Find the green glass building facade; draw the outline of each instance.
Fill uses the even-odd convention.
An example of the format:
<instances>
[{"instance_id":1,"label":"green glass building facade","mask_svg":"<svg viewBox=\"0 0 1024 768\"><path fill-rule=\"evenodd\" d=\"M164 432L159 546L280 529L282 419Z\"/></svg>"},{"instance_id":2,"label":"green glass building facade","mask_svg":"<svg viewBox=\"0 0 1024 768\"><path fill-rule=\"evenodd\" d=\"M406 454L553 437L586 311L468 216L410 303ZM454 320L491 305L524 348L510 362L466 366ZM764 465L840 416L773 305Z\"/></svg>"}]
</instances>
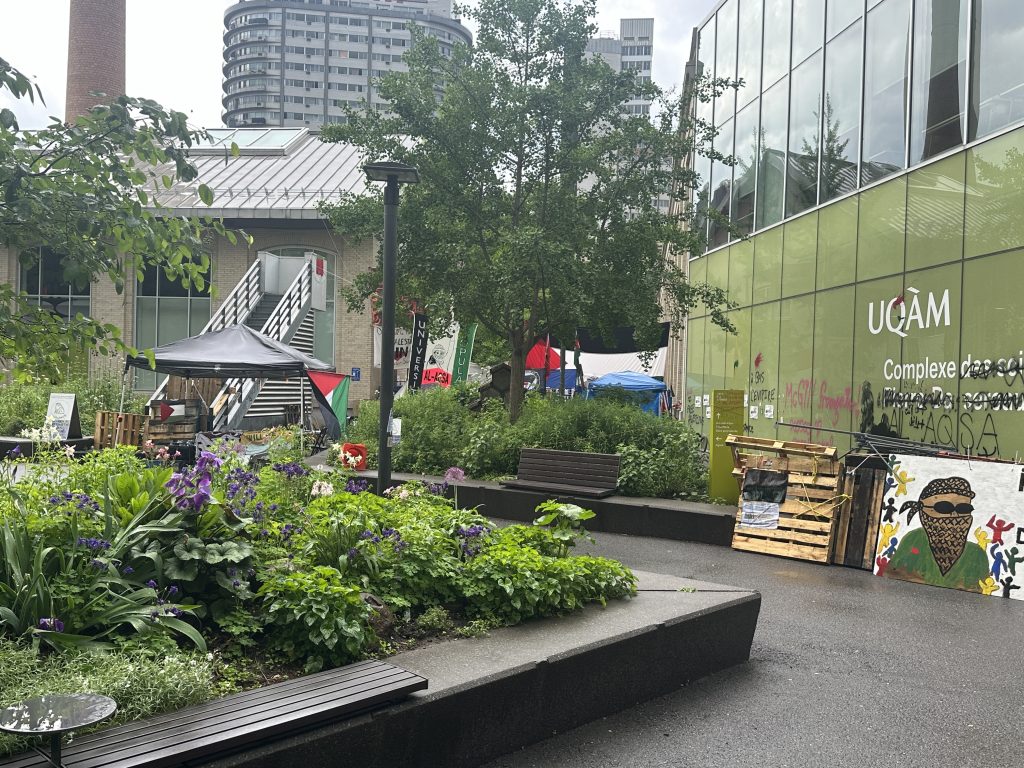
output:
<instances>
[{"instance_id":1,"label":"green glass building facade","mask_svg":"<svg viewBox=\"0 0 1024 768\"><path fill-rule=\"evenodd\" d=\"M1024 69L1017 64L1024 47L1024 2L1003 0L725 0L701 26L697 66L707 75L744 79L744 86L697 110L719 128L715 148L736 158L735 165L694 158L704 184L699 203L729 217L746 237L739 239L707 218L709 251L690 260L690 277L728 289L735 334L723 332L698 310L686 331L686 411L691 421L706 430L706 398L715 388L747 391L749 434L850 446L846 432L876 432L947 446L963 453L1010 458L1024 453L1024 300L1024 126Z\"/></svg>"}]
</instances>

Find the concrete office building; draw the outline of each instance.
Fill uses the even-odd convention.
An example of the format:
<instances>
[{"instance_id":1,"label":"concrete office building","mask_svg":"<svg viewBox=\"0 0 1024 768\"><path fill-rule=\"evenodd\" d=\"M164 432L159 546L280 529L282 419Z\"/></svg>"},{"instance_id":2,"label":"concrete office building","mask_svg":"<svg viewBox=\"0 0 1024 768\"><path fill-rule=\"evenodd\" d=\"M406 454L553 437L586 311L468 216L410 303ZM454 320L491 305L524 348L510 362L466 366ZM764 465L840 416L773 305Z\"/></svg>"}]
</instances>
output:
<instances>
[{"instance_id":1,"label":"concrete office building","mask_svg":"<svg viewBox=\"0 0 1024 768\"><path fill-rule=\"evenodd\" d=\"M719 211L749 238L738 240L715 222L705 220L710 244L707 254L691 254L690 277L724 288L737 307L728 314L738 332L726 334L699 312L688 325L685 388L688 418L706 430L706 396L715 389L744 389L748 399L748 429L752 435L850 445L850 439L827 430L883 433L945 446L963 453L1011 458L1024 451L1024 365L1021 286L1024 272L1024 70L1016 64L1024 39L1024 2L1005 0L723 0L707 15L691 56L691 67L709 76L743 78L745 85L695 109L719 128L714 148L737 157L735 167L696 156L694 164L703 181L699 203Z\"/></svg>"},{"instance_id":2,"label":"concrete office building","mask_svg":"<svg viewBox=\"0 0 1024 768\"><path fill-rule=\"evenodd\" d=\"M416 25L438 39L442 52L448 53L456 42L471 43L471 33L457 20L451 19L451 0L244 0L228 7L224 15L223 119L226 126L313 126L344 121L344 108L366 106L377 109L383 106L374 83L389 71L406 71L403 56L411 43L410 25Z\"/></svg>"},{"instance_id":3,"label":"concrete office building","mask_svg":"<svg viewBox=\"0 0 1024 768\"><path fill-rule=\"evenodd\" d=\"M586 49L588 53L599 56L608 63L611 68L618 72L629 70L637 71L639 80L650 81L653 58L653 40L654 18L636 18L634 19L621 19L619 35L604 34L590 40ZM650 115L651 101L638 95L626 103L625 108L629 113Z\"/></svg>"}]
</instances>

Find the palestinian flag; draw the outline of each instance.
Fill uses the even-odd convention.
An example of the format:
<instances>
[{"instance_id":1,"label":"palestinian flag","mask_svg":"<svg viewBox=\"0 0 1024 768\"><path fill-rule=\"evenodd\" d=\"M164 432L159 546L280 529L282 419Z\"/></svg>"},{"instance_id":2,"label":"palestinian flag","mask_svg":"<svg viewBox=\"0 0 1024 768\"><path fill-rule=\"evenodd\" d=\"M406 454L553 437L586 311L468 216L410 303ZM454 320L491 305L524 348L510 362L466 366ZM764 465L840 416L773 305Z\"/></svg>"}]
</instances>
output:
<instances>
[{"instance_id":1,"label":"palestinian flag","mask_svg":"<svg viewBox=\"0 0 1024 768\"><path fill-rule=\"evenodd\" d=\"M343 374L326 372L306 371L312 386L312 392L319 406L330 437L334 440L339 440L344 431L347 418L348 396L350 377Z\"/></svg>"}]
</instances>

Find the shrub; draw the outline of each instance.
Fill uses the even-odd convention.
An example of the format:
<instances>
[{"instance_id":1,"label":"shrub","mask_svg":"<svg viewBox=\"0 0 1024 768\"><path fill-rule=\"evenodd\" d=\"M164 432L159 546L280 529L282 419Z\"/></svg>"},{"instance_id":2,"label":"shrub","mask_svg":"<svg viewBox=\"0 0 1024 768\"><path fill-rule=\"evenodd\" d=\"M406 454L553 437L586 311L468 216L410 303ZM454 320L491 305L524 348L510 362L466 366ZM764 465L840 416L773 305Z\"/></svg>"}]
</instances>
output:
<instances>
[{"instance_id":1,"label":"shrub","mask_svg":"<svg viewBox=\"0 0 1024 768\"><path fill-rule=\"evenodd\" d=\"M17 435L24 429L41 427L44 421L51 392L68 392L76 394L80 418L85 433L91 433L97 411L117 411L121 402L121 379L116 377L102 377L91 380L83 377L71 379L57 386L46 383L13 383L0 387L0 435ZM146 399L128 388L125 392L124 411L141 413Z\"/></svg>"},{"instance_id":2,"label":"shrub","mask_svg":"<svg viewBox=\"0 0 1024 768\"><path fill-rule=\"evenodd\" d=\"M28 646L0 639L0 708L23 699L48 693L97 693L113 697L118 702L118 713L102 727L131 721L201 703L215 697L211 661L204 655L173 652L157 657L137 652L113 652L104 654L76 653L40 656ZM26 748L30 742L9 734L0 734L0 755L15 753Z\"/></svg>"}]
</instances>

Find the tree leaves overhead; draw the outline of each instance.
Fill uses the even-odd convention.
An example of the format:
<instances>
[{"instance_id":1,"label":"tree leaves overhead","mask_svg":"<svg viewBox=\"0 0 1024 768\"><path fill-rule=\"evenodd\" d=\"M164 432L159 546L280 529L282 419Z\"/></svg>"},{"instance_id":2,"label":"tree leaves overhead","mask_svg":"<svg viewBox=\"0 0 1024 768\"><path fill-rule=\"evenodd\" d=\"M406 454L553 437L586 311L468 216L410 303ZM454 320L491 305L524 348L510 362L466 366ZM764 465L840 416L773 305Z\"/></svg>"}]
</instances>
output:
<instances>
[{"instance_id":1,"label":"tree leaves overhead","mask_svg":"<svg viewBox=\"0 0 1024 768\"><path fill-rule=\"evenodd\" d=\"M350 112L347 124L324 127L324 141L349 141L362 148L368 160L398 160L418 167L422 183L403 189L400 210L399 294L417 298L433 316L447 317L450 307L460 322L479 322L492 334L507 339L514 377L521 374L526 352L541 334L551 331L569 339L577 326L608 335L617 326L633 326L640 343L654 345L664 316L678 329L696 302L706 302L719 322L727 327L722 290L688 284L672 254L703 251L704 236L688 228L695 212L685 199L697 178L675 159L686 158L696 142L703 146L710 131L693 129L680 103L631 71L613 72L604 61L586 54L587 41L596 34L594 0L482 0L476 7L459 9L480 29L474 48L457 43L446 56L437 40L413 28L414 45L406 55L409 73L390 73L381 80L380 93L391 103L391 112ZM324 206L338 231L354 236L379 235L383 218L379 195ZM360 307L379 282L379 272L362 277L347 292L350 306ZM660 115L654 120L626 112L624 103L639 96L657 101ZM672 216L657 208L656 197L671 194L679 201Z\"/></svg>"},{"instance_id":2,"label":"tree leaves overhead","mask_svg":"<svg viewBox=\"0 0 1024 768\"><path fill-rule=\"evenodd\" d=\"M56 119L42 131L22 131L13 115L0 113L0 241L14 252L26 268L36 263L41 246L61 255L63 279L86 284L109 278L120 293L127 280L141 279L148 266L162 268L168 278L186 285L201 285L211 263L202 238L207 230L225 234L221 221L178 217L161 207L161 195L176 181L195 181L197 173L186 152L203 134L188 128L185 114L166 110L152 100L122 96L67 125ZM18 294L11 284L0 285L0 355L20 374L57 378L70 348L84 348L111 354L127 351L118 329L81 316L66 322ZM7 90L16 98L42 99L37 87L6 61L0 58L0 91ZM197 192L205 204L213 203L212 191L200 184Z\"/></svg>"}]
</instances>

